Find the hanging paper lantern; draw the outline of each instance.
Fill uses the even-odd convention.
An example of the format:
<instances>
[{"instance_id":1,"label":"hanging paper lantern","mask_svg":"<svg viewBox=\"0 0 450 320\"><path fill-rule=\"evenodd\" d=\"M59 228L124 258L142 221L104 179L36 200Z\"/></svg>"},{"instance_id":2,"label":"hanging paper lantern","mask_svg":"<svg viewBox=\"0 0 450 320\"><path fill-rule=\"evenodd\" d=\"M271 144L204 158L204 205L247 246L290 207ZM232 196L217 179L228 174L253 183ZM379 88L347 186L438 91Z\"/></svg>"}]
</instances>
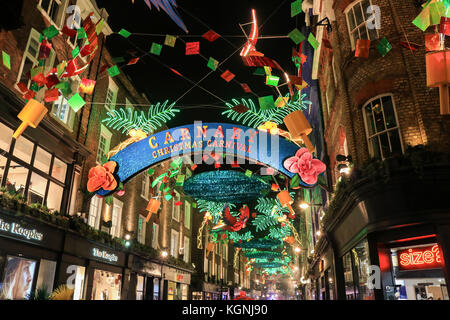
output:
<instances>
[{"instance_id":1,"label":"hanging paper lantern","mask_svg":"<svg viewBox=\"0 0 450 320\"><path fill-rule=\"evenodd\" d=\"M18 129L14 132L13 136L16 140L20 136L27 127L30 126L33 128L37 127L48 111L48 109L42 104L36 100L30 99L18 115L18 117L22 122Z\"/></svg>"},{"instance_id":2,"label":"hanging paper lantern","mask_svg":"<svg viewBox=\"0 0 450 320\"><path fill-rule=\"evenodd\" d=\"M305 116L301 110L297 110L289 114L284 118L284 122L290 133L293 139L300 138L302 139L310 152L314 152L315 148L311 143L307 136L313 131L310 125Z\"/></svg>"},{"instance_id":3,"label":"hanging paper lantern","mask_svg":"<svg viewBox=\"0 0 450 320\"><path fill-rule=\"evenodd\" d=\"M450 114L450 101L449 97L450 73L450 50L443 51L439 51L426 54L427 85L429 87L439 87L440 97L440 114L445 115Z\"/></svg>"}]
</instances>

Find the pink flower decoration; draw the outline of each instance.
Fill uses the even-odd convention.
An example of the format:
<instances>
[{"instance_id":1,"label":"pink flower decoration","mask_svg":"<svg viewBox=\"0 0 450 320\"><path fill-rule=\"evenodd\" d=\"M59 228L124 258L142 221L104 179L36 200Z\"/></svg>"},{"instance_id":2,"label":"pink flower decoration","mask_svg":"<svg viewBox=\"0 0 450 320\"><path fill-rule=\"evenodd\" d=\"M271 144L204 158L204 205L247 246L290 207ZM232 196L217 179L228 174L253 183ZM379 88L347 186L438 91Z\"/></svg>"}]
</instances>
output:
<instances>
[{"instance_id":1,"label":"pink flower decoration","mask_svg":"<svg viewBox=\"0 0 450 320\"><path fill-rule=\"evenodd\" d=\"M326 170L326 167L324 163L317 159L313 159L312 155L307 148L301 148L296 152L295 156L289 158L284 161L284 167L289 171L293 173L298 173L303 181L308 184L315 184L317 181L317 176Z\"/></svg>"}]
</instances>

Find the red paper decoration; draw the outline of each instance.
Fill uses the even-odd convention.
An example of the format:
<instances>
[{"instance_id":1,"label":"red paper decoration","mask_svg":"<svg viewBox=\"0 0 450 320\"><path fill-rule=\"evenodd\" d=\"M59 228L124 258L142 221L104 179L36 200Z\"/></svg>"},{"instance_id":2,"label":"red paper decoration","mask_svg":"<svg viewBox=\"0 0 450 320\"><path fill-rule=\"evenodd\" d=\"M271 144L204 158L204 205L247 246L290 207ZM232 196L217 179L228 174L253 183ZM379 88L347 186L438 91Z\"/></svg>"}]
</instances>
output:
<instances>
[{"instance_id":1,"label":"red paper decoration","mask_svg":"<svg viewBox=\"0 0 450 320\"><path fill-rule=\"evenodd\" d=\"M252 91L248 85L249 84L243 83L241 83L241 87L243 88L244 92L249 93L253 92Z\"/></svg>"},{"instance_id":2,"label":"red paper decoration","mask_svg":"<svg viewBox=\"0 0 450 320\"><path fill-rule=\"evenodd\" d=\"M180 201L178 201L174 203L176 207L177 206L179 206L183 203Z\"/></svg>"},{"instance_id":3,"label":"red paper decoration","mask_svg":"<svg viewBox=\"0 0 450 320\"><path fill-rule=\"evenodd\" d=\"M358 39L356 43L355 57L362 58L367 58L369 57L370 41L371 40Z\"/></svg>"},{"instance_id":4,"label":"red paper decoration","mask_svg":"<svg viewBox=\"0 0 450 320\"><path fill-rule=\"evenodd\" d=\"M425 34L425 47L426 51L439 51L440 49L440 34L438 33L434 33L436 34Z\"/></svg>"},{"instance_id":5,"label":"red paper decoration","mask_svg":"<svg viewBox=\"0 0 450 320\"><path fill-rule=\"evenodd\" d=\"M441 18L439 32L445 35L450 36L450 18L442 17Z\"/></svg>"},{"instance_id":6,"label":"red paper decoration","mask_svg":"<svg viewBox=\"0 0 450 320\"><path fill-rule=\"evenodd\" d=\"M248 108L242 104L239 104L235 106L231 109L234 111L238 113L244 113L248 111Z\"/></svg>"},{"instance_id":7,"label":"red paper decoration","mask_svg":"<svg viewBox=\"0 0 450 320\"><path fill-rule=\"evenodd\" d=\"M90 95L92 95L95 87L96 81L88 79L83 78L80 85L79 90L80 93L84 93Z\"/></svg>"},{"instance_id":8,"label":"red paper decoration","mask_svg":"<svg viewBox=\"0 0 450 320\"><path fill-rule=\"evenodd\" d=\"M52 102L57 100L59 96L59 92L58 88L53 88L55 89L47 90L45 93L45 99L44 97L45 102Z\"/></svg>"},{"instance_id":9,"label":"red paper decoration","mask_svg":"<svg viewBox=\"0 0 450 320\"><path fill-rule=\"evenodd\" d=\"M229 82L236 76L228 70L227 70L222 74L221 73L221 77L226 81Z\"/></svg>"},{"instance_id":10,"label":"red paper decoration","mask_svg":"<svg viewBox=\"0 0 450 320\"><path fill-rule=\"evenodd\" d=\"M216 40L221 36L219 35L212 30L209 30L209 31L205 33L202 37L211 42L215 41Z\"/></svg>"},{"instance_id":11,"label":"red paper decoration","mask_svg":"<svg viewBox=\"0 0 450 320\"><path fill-rule=\"evenodd\" d=\"M136 64L139 60L141 58L137 57L139 58L135 58L130 60L127 65L132 65Z\"/></svg>"},{"instance_id":12,"label":"red paper decoration","mask_svg":"<svg viewBox=\"0 0 450 320\"><path fill-rule=\"evenodd\" d=\"M200 42L186 42L186 55L194 55L199 54L199 50Z\"/></svg>"}]
</instances>

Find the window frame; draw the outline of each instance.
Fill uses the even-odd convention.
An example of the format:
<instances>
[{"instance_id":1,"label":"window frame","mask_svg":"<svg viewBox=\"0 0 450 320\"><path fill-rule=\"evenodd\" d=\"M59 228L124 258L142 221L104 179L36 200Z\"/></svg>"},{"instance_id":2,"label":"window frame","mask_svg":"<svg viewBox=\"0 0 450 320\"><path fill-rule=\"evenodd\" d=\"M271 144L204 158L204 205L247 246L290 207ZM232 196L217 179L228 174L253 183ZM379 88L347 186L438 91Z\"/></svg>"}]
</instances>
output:
<instances>
[{"instance_id":1,"label":"window frame","mask_svg":"<svg viewBox=\"0 0 450 320\"><path fill-rule=\"evenodd\" d=\"M187 263L191 262L190 261L190 238L186 236L184 236L184 240L183 244L184 248L184 253L183 260Z\"/></svg>"},{"instance_id":2,"label":"window frame","mask_svg":"<svg viewBox=\"0 0 450 320\"><path fill-rule=\"evenodd\" d=\"M351 44L352 51L355 50L356 46L356 41L353 37L353 34L356 29L359 36L360 37L356 39L361 39L361 34L360 36L359 30L364 24L366 28L367 39L371 40L372 41L379 38L381 36L376 28L377 37L373 39L370 39L369 30L367 27L366 12L365 14L364 9L362 6L362 2L365 0L358 0L351 3L345 8L344 13L344 14L346 18L347 28ZM358 5L362 12L363 20L364 20L362 24L356 25L356 23L357 23L355 14L353 8L357 6ZM352 11L353 16L355 22L355 26L353 30L350 29L350 26L348 14L349 11ZM373 6L372 0L368 0L371 6L372 4Z\"/></svg>"},{"instance_id":3,"label":"window frame","mask_svg":"<svg viewBox=\"0 0 450 320\"><path fill-rule=\"evenodd\" d=\"M181 201L181 197L180 193L175 190L174 191L176 195L172 200L172 219L175 221L180 222L181 214L181 205L176 207L175 202ZM178 217L176 219L175 215L175 211L176 212L178 213Z\"/></svg>"},{"instance_id":4,"label":"window frame","mask_svg":"<svg viewBox=\"0 0 450 320\"><path fill-rule=\"evenodd\" d=\"M111 226L109 234L113 237L115 237L120 238L121 236L122 218L123 208L123 202L113 197L113 202L111 210ZM116 220L116 224L114 224L114 209L116 208L120 208L117 215Z\"/></svg>"},{"instance_id":5,"label":"window frame","mask_svg":"<svg viewBox=\"0 0 450 320\"><path fill-rule=\"evenodd\" d=\"M146 232L147 224L146 219L143 215L139 214L138 219L138 224L137 237L137 241L142 244L145 244L146 236ZM141 227L139 230L139 223L141 223ZM142 222L139 222L140 221Z\"/></svg>"},{"instance_id":6,"label":"window frame","mask_svg":"<svg viewBox=\"0 0 450 320\"><path fill-rule=\"evenodd\" d=\"M179 232L172 228L171 230L170 239L170 255L176 258L178 258L179 254L179 241L180 239ZM173 239L175 234L176 236L176 237L175 248L174 245ZM174 252L175 254L175 255L173 254Z\"/></svg>"},{"instance_id":7,"label":"window frame","mask_svg":"<svg viewBox=\"0 0 450 320\"><path fill-rule=\"evenodd\" d=\"M62 94L57 98L59 99L51 103L51 109L49 113L52 118L53 118L70 131L73 132L73 128L75 123L75 116L76 114L67 102L69 100L65 98L63 94ZM66 101L65 105L66 104L68 112L67 122L62 121L57 113L58 112L53 113L56 103L60 101L61 99L61 105L63 105L63 102ZM81 82L81 79L78 75L74 77L77 81ZM68 80L71 81L73 80Z\"/></svg>"},{"instance_id":8,"label":"window frame","mask_svg":"<svg viewBox=\"0 0 450 320\"><path fill-rule=\"evenodd\" d=\"M398 134L400 142L402 155L404 152L404 146L402 137L401 132L401 128L399 122L393 93L384 93L386 94L381 94L374 97L365 102L361 110L363 118L365 130L366 139L369 155L372 159L375 157L370 140L376 137L378 141L379 151L381 156L381 160L384 160L385 158L382 151L379 137L383 134L389 133L391 131L398 130ZM375 100L380 100L383 115L384 125L386 129L369 136L369 133L367 119L365 112L365 108ZM387 129L384 108L381 100L385 97L390 97L392 103L393 111L396 123L396 127L390 128ZM391 141L388 135L388 140L390 149L392 150ZM373 116L373 110L372 113Z\"/></svg>"},{"instance_id":9,"label":"window frame","mask_svg":"<svg viewBox=\"0 0 450 320\"><path fill-rule=\"evenodd\" d=\"M54 1L55 2L58 3L59 7L57 14L57 20L59 21L54 21L47 11L41 6L42 4L42 0L39 0L38 4L37 5L37 9L42 13L45 18L49 20L49 22L53 25L58 29L60 29L64 20L65 14L67 9L68 1L69 0L49 0L50 2L49 9Z\"/></svg>"},{"instance_id":10,"label":"window frame","mask_svg":"<svg viewBox=\"0 0 450 320\"><path fill-rule=\"evenodd\" d=\"M142 181L141 182L141 197L148 201L150 200L150 194L149 190L151 185L150 176L147 172L144 172Z\"/></svg>"},{"instance_id":11,"label":"window frame","mask_svg":"<svg viewBox=\"0 0 450 320\"><path fill-rule=\"evenodd\" d=\"M152 246L154 249L158 249L159 247L159 224L153 222L152 229Z\"/></svg>"},{"instance_id":12,"label":"window frame","mask_svg":"<svg viewBox=\"0 0 450 320\"><path fill-rule=\"evenodd\" d=\"M107 111L111 111L115 110L115 106L116 106L119 88L117 84L114 82L110 76L108 76L109 80L109 83L106 91L105 98L105 102L104 106ZM112 96L111 101L108 101L109 93L110 92L112 92Z\"/></svg>"},{"instance_id":13,"label":"window frame","mask_svg":"<svg viewBox=\"0 0 450 320\"><path fill-rule=\"evenodd\" d=\"M100 221L102 213L103 206L103 202L102 199L96 196L93 196L91 199L89 207L89 211L88 215L87 224L95 229L99 230L100 226ZM91 208L93 207L92 202L94 200L100 205L97 205L96 210L95 220L93 224L91 224Z\"/></svg>"},{"instance_id":14,"label":"window frame","mask_svg":"<svg viewBox=\"0 0 450 320\"><path fill-rule=\"evenodd\" d=\"M30 190L31 176L35 174L45 179L46 181L45 193L42 201L44 205L47 205L49 190L51 182L62 188L62 198L58 209L51 209L56 211L61 212L61 208L66 192L70 192L70 179L67 179L67 171L69 167L69 164L60 158L53 152L24 135L22 137L28 140L32 144L31 151L31 156L28 162L18 157L15 153L18 140L9 139L9 150L0 149L0 153L6 160L2 178L0 181L0 187L6 187L12 161L13 162L27 170L26 178L24 188L24 195L27 200ZM36 155L38 147L51 155L48 172L45 172L35 167ZM56 157L66 165L66 176L64 177L64 181L60 181L52 176L53 167ZM8 129L14 131L14 129L10 127L5 123L1 122L3 126Z\"/></svg>"},{"instance_id":15,"label":"window frame","mask_svg":"<svg viewBox=\"0 0 450 320\"><path fill-rule=\"evenodd\" d=\"M105 140L105 150L102 150L103 153L106 157L110 150L111 139L112 137L112 132L107 129L106 126L102 125L101 125L100 129L100 133L99 135L97 149L96 160L97 164L101 165L101 158L99 159L100 143L102 136Z\"/></svg>"},{"instance_id":16,"label":"window frame","mask_svg":"<svg viewBox=\"0 0 450 320\"><path fill-rule=\"evenodd\" d=\"M185 199L184 204L184 225L186 229L190 230L191 226L191 222L192 210L191 211L192 206L190 202L189 201ZM189 212L188 214L186 213ZM190 209L187 209L188 208Z\"/></svg>"}]
</instances>

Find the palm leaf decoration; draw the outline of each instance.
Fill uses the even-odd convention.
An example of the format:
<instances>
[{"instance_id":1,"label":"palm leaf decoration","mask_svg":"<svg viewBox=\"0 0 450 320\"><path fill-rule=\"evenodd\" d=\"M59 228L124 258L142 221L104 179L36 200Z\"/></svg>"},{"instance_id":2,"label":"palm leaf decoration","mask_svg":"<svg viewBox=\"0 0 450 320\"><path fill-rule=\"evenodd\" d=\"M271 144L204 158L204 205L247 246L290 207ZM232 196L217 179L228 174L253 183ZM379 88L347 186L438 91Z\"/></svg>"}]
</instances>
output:
<instances>
[{"instance_id":1,"label":"palm leaf decoration","mask_svg":"<svg viewBox=\"0 0 450 320\"><path fill-rule=\"evenodd\" d=\"M147 112L143 111L136 111L130 108L127 109L123 108L107 112L107 117L101 121L108 127L122 132L123 133L128 133L131 129L142 130L148 134L152 133L162 126L168 121L175 117L175 113L180 112L179 109L174 108L175 102L169 105L167 99L165 102L152 105Z\"/></svg>"},{"instance_id":2,"label":"palm leaf decoration","mask_svg":"<svg viewBox=\"0 0 450 320\"><path fill-rule=\"evenodd\" d=\"M269 232L268 237L274 239L282 239L291 235L291 231L289 227L287 226L283 226L285 227L271 227L269 230Z\"/></svg>"},{"instance_id":3,"label":"palm leaf decoration","mask_svg":"<svg viewBox=\"0 0 450 320\"><path fill-rule=\"evenodd\" d=\"M230 232L229 235L229 239L233 241L234 242L239 242L239 240L245 241L249 240L253 238L251 231L247 231L246 233L240 234L236 232Z\"/></svg>"},{"instance_id":4,"label":"palm leaf decoration","mask_svg":"<svg viewBox=\"0 0 450 320\"><path fill-rule=\"evenodd\" d=\"M221 114L226 116L233 121L239 122L250 127L257 128L266 122L271 121L277 124L283 123L283 119L291 112L299 110L306 110L312 102L305 99L307 94L299 94L297 100L293 101L288 101L284 107L280 108L265 109L265 110L258 109L252 99L241 99L241 101L233 98L231 103L224 103L229 108L225 111ZM244 105L248 110L242 114L232 109L240 104Z\"/></svg>"},{"instance_id":5,"label":"palm leaf decoration","mask_svg":"<svg viewBox=\"0 0 450 320\"><path fill-rule=\"evenodd\" d=\"M222 217L222 213L224 209L225 205L227 205L227 203L218 202L199 199L197 199L197 207L200 212L209 212L213 218L213 224L217 224ZM239 212L235 212L231 210L232 209L236 207L236 205L232 204L228 204L229 208L230 208L230 212L233 216L238 216Z\"/></svg>"}]
</instances>

